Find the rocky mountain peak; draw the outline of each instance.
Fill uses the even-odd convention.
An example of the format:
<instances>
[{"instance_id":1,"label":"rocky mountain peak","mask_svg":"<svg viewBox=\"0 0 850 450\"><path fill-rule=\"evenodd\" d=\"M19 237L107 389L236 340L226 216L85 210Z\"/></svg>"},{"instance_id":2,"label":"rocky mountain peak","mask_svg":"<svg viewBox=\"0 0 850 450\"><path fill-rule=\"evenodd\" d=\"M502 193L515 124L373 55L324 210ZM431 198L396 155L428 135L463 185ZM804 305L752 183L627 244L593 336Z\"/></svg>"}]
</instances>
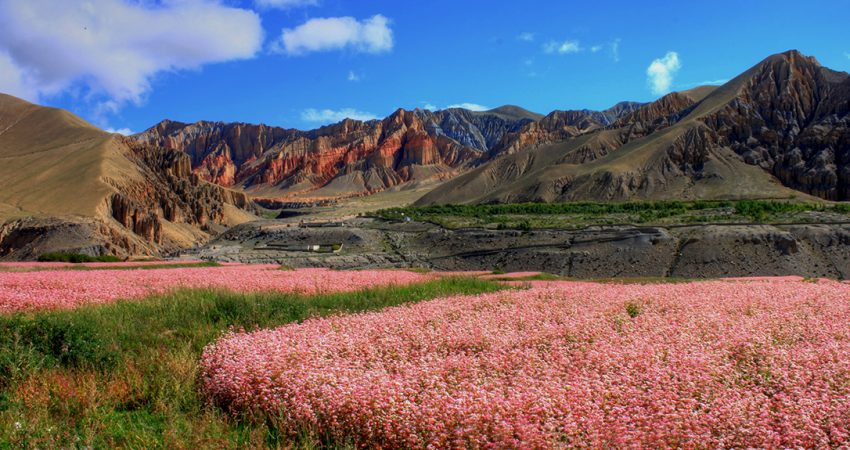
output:
<instances>
[{"instance_id":1,"label":"rocky mountain peak","mask_svg":"<svg viewBox=\"0 0 850 450\"><path fill-rule=\"evenodd\" d=\"M809 65L814 65L822 68L822 66L815 56L807 56L803 54L798 50L794 49L791 49L771 56L767 59L785 59L789 64L794 65L804 64Z\"/></svg>"},{"instance_id":2,"label":"rocky mountain peak","mask_svg":"<svg viewBox=\"0 0 850 450\"><path fill-rule=\"evenodd\" d=\"M538 120L544 117L542 114L536 113L516 105L502 105L502 106L482 112L486 114L494 114L503 116L507 118L519 119Z\"/></svg>"}]
</instances>

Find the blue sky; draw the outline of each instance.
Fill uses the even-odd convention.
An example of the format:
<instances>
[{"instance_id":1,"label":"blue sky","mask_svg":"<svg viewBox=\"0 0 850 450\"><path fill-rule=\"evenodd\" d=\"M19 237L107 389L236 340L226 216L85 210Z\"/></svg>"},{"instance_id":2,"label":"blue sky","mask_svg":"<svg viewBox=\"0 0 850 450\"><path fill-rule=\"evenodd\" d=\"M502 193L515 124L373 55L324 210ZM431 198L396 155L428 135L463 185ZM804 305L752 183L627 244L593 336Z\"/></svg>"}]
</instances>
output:
<instances>
[{"instance_id":1,"label":"blue sky","mask_svg":"<svg viewBox=\"0 0 850 450\"><path fill-rule=\"evenodd\" d=\"M782 1L645 2L611 1L602 3L563 1L431 1L254 0L246 1L178 0L141 1L107 0L0 0L0 90L41 103L68 109L104 128L140 131L165 118L183 121L208 120L241 121L307 129L350 115L358 118L383 117L398 108L441 108L465 103L487 107L515 104L543 114L555 109L605 108L621 100L649 101L666 92L729 79L772 53L796 48L836 70L850 71L850 40L847 36L848 1Z\"/></svg>"}]
</instances>

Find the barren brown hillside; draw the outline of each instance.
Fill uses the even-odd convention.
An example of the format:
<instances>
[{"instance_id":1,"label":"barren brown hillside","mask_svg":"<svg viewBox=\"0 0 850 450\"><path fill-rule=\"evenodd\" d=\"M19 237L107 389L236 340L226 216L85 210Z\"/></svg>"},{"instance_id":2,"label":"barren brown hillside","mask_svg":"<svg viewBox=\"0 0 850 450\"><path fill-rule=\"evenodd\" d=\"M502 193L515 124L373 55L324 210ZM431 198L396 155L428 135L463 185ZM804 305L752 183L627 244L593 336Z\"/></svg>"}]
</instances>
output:
<instances>
[{"instance_id":1,"label":"barren brown hillside","mask_svg":"<svg viewBox=\"0 0 850 450\"><path fill-rule=\"evenodd\" d=\"M497 158L436 188L419 200L420 204L585 200L760 198L772 197L811 196L832 200L847 200L850 167L850 75L823 67L813 58L791 51L768 58L719 88L700 88L669 94L626 115L604 129L594 125L579 131L556 122L557 129L547 131L542 145L529 143L517 151ZM547 123L545 119L532 125L538 127Z\"/></svg>"},{"instance_id":2,"label":"barren brown hillside","mask_svg":"<svg viewBox=\"0 0 850 450\"><path fill-rule=\"evenodd\" d=\"M205 240L222 226L240 223L251 218L250 202L244 195L204 182L191 173L186 156L176 151L134 145L121 136L104 132L67 111L39 106L0 93L0 223L0 257L31 257L48 250L71 250L92 253L112 253L120 256L157 254Z\"/></svg>"}]
</instances>

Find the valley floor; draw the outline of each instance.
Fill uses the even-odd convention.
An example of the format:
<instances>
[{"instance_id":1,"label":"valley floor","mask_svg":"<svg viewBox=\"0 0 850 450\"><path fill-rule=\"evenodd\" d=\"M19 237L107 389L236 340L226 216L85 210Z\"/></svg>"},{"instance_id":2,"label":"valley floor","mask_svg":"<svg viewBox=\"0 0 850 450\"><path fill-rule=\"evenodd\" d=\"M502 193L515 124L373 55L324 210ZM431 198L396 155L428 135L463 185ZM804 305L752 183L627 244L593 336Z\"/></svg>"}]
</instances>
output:
<instances>
[{"instance_id":1,"label":"valley floor","mask_svg":"<svg viewBox=\"0 0 850 450\"><path fill-rule=\"evenodd\" d=\"M430 222L362 218L304 226L290 222L273 220L252 222L235 227L203 247L186 253L190 257L234 262L283 264L294 267L326 267L340 269L410 267L420 267L436 270L473 270L540 271L576 278L639 277L706 278L740 276L771 276L794 275L813 277L850 278L850 224L837 218L835 222L786 224L758 223L627 224L593 225L573 229L553 228L502 229L491 227L449 228Z\"/></svg>"}]
</instances>

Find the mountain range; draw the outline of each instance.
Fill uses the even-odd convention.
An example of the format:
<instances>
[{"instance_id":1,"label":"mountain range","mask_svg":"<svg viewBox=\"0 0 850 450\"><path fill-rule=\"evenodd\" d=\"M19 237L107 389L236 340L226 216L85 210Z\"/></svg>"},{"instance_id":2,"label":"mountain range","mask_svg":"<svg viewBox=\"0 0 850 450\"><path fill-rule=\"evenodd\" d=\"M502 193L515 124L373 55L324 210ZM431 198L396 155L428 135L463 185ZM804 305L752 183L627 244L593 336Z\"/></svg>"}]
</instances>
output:
<instances>
[{"instance_id":1,"label":"mountain range","mask_svg":"<svg viewBox=\"0 0 850 450\"><path fill-rule=\"evenodd\" d=\"M512 105L478 113L457 108L437 111L399 109L385 119L363 122L350 120L309 131L236 123L200 122L189 124L165 121L133 137L137 142L180 150L192 156L193 170L207 181L244 190L252 195L298 199L328 199L371 194L428 179L449 180L419 200L421 204L529 201L724 198L811 196L831 200L848 199L848 74L822 67L814 58L790 51L769 57L722 86L704 86L667 95L651 103L622 102L604 111L581 110L553 111L544 117Z\"/></svg>"},{"instance_id":2,"label":"mountain range","mask_svg":"<svg viewBox=\"0 0 850 450\"><path fill-rule=\"evenodd\" d=\"M411 111L400 109L384 119L363 122L350 119L314 130L306 131L241 123L199 122L188 124L166 120L133 137L141 144L177 149L191 156L194 169L203 179L220 185L237 187L256 196L308 199L328 199L371 194L404 184L433 178L442 179L450 178L489 159L492 151L502 148L512 134L543 117L517 107L507 106L484 112L475 112L463 109L448 109L435 112L418 109Z\"/></svg>"},{"instance_id":3,"label":"mountain range","mask_svg":"<svg viewBox=\"0 0 850 450\"><path fill-rule=\"evenodd\" d=\"M558 110L543 116L513 105L480 112L454 108L437 111L399 109L382 120L360 121L350 119L309 131L243 123L162 121L142 133L127 137L106 133L65 111L37 106L9 96L0 95L0 211L0 257L30 257L47 248L66 247L120 255L158 254L199 242L230 225L255 218L254 198L280 201L337 201L389 191L428 188L417 204L592 200L774 198L794 197L842 201L850 199L850 75L823 67L817 61L794 50L770 56L722 86L705 86L666 95L650 103L622 102L604 111Z\"/></svg>"}]
</instances>

